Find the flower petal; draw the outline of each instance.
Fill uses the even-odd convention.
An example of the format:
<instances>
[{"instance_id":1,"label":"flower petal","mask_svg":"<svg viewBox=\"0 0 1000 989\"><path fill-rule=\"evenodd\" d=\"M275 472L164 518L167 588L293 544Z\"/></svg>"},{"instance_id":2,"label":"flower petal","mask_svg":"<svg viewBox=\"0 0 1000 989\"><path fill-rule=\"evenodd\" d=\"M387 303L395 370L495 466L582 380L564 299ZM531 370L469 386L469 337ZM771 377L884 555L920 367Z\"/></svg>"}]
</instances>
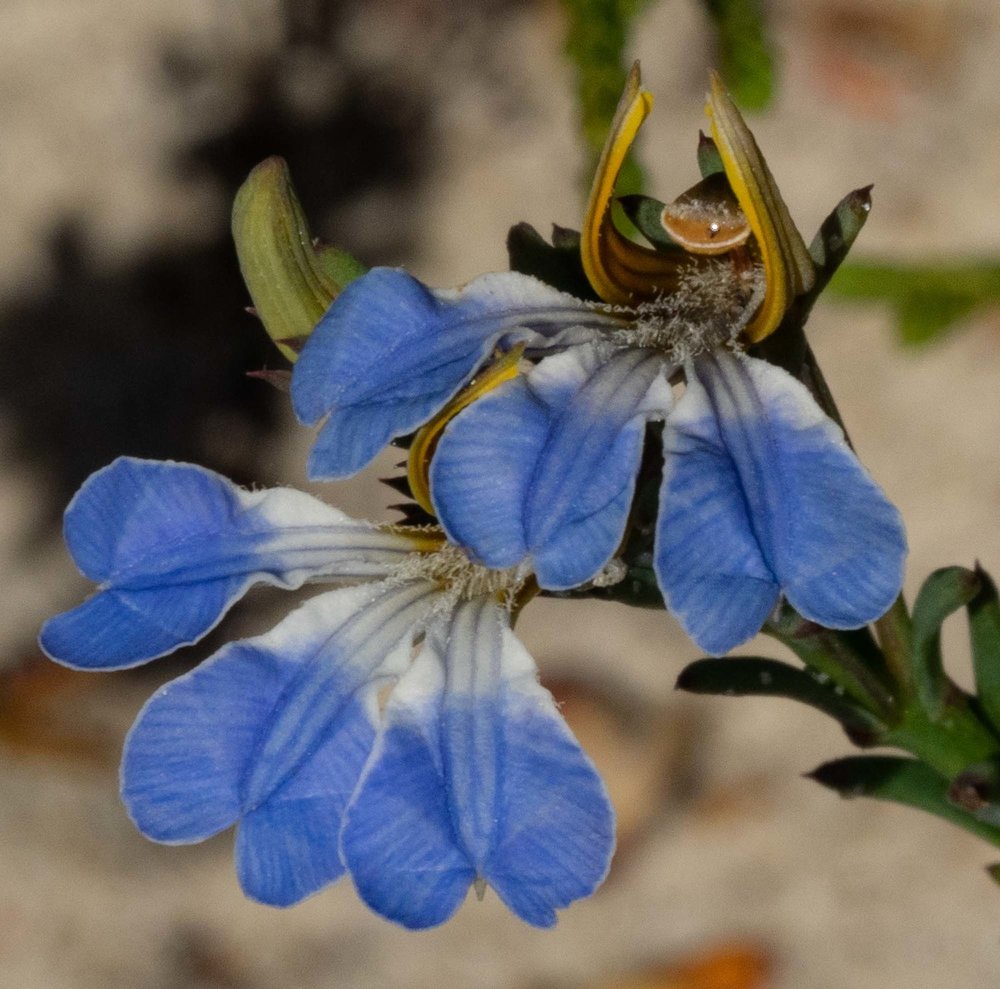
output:
<instances>
[{"instance_id":1,"label":"flower petal","mask_svg":"<svg viewBox=\"0 0 1000 989\"><path fill-rule=\"evenodd\" d=\"M45 623L40 638L41 646L53 658L72 667L112 669L139 664L200 639L253 583L267 583L293 590L316 576L365 578L384 575L418 545L406 537L354 520L306 494L289 489L249 492L206 469L191 465L120 458L88 479L66 510L65 525L66 543L83 574L103 584L98 594L80 606Z\"/></svg>"},{"instance_id":2,"label":"flower petal","mask_svg":"<svg viewBox=\"0 0 1000 989\"><path fill-rule=\"evenodd\" d=\"M401 270L377 268L349 285L321 321L307 343L293 372L292 401L299 420L310 425L329 415L312 451L309 470L313 478L343 478L360 471L392 438L408 434L424 423L452 397L499 342L507 346L523 339L540 345L569 331L586 335L588 327L617 325L617 321L586 304L531 277L512 272L484 275L457 291L433 291Z\"/></svg>"},{"instance_id":3,"label":"flower petal","mask_svg":"<svg viewBox=\"0 0 1000 989\"><path fill-rule=\"evenodd\" d=\"M556 909L591 893L605 876L613 847L613 812L599 777L560 716L550 695L538 683L534 663L506 625L506 617L495 602L482 598L459 605L450 623L433 627L418 658L391 696L379 742L348 810L341 840L343 856L362 897L376 912L416 929L444 922L455 910L476 878L488 882L512 910L532 925L552 926Z\"/></svg>"},{"instance_id":4,"label":"flower petal","mask_svg":"<svg viewBox=\"0 0 1000 989\"><path fill-rule=\"evenodd\" d=\"M582 347L545 359L525 377L505 385L461 413L445 431L431 466L432 493L437 512L449 536L490 567L510 567L528 556L541 587L555 589L574 587L591 578L611 558L622 537L634 488L646 419L669 410L671 399L661 356L635 348L608 355L595 347Z\"/></svg>"},{"instance_id":5,"label":"flower petal","mask_svg":"<svg viewBox=\"0 0 1000 989\"><path fill-rule=\"evenodd\" d=\"M122 766L122 795L130 816L142 832L158 842L197 842L243 818L237 841L237 869L247 894L271 905L290 905L336 878L343 871L335 847L340 818L374 740L377 711L375 692L387 676L398 673L408 660L412 637L435 592L429 584L414 583L342 589L314 598L266 635L230 645L194 671L166 685L144 706L126 742Z\"/></svg>"},{"instance_id":6,"label":"flower petal","mask_svg":"<svg viewBox=\"0 0 1000 989\"><path fill-rule=\"evenodd\" d=\"M724 353L700 356L689 371L688 390L667 423L667 456L656 557L657 573L668 604L699 644L713 653L728 650L760 628L779 587L802 615L830 628L856 628L884 614L900 591L906 544L901 518L849 449L840 430L818 407L805 387L785 372L761 360Z\"/></svg>"}]
</instances>

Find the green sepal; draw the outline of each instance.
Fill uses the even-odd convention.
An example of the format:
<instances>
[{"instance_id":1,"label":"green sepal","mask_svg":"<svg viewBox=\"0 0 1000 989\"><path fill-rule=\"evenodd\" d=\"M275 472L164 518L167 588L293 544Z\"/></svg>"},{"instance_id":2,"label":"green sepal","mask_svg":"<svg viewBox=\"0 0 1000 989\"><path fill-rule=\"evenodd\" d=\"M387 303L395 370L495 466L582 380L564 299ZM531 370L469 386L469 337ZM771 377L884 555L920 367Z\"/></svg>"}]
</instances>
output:
<instances>
[{"instance_id":1,"label":"green sepal","mask_svg":"<svg viewBox=\"0 0 1000 989\"><path fill-rule=\"evenodd\" d=\"M1000 603L996 587L990 575L976 564L975 575L979 582L978 591L968 604L972 656L978 703L983 713L996 729L1000 729Z\"/></svg>"},{"instance_id":2,"label":"green sepal","mask_svg":"<svg viewBox=\"0 0 1000 989\"><path fill-rule=\"evenodd\" d=\"M626 216L653 247L661 250L677 252L681 249L662 226L661 217L665 204L657 199L640 194L620 196L617 200Z\"/></svg>"},{"instance_id":3,"label":"green sepal","mask_svg":"<svg viewBox=\"0 0 1000 989\"><path fill-rule=\"evenodd\" d=\"M734 657L721 659L707 658L692 663L682 671L676 683L676 688L694 693L730 696L769 696L789 698L816 708L839 722L852 742L862 748L877 744L885 726L870 712L851 702L840 687L832 685L828 677L771 659L759 657Z\"/></svg>"},{"instance_id":4,"label":"green sepal","mask_svg":"<svg viewBox=\"0 0 1000 989\"><path fill-rule=\"evenodd\" d=\"M958 566L939 569L929 576L920 590L912 611L912 651L911 664L914 685L921 703L932 719L941 717L953 689L944 671L941 653L940 634L944 620L975 597L980 588L979 579L974 572Z\"/></svg>"},{"instance_id":5,"label":"green sepal","mask_svg":"<svg viewBox=\"0 0 1000 989\"><path fill-rule=\"evenodd\" d=\"M700 173L703 179L708 178L716 174L724 174L725 168L723 160L713 139L699 130L699 141L697 151L697 160Z\"/></svg>"},{"instance_id":6,"label":"green sepal","mask_svg":"<svg viewBox=\"0 0 1000 989\"><path fill-rule=\"evenodd\" d=\"M1000 828L984 822L952 803L948 796L950 781L919 760L889 756L856 756L844 758L823 764L807 776L846 798L863 796L895 802L928 812L977 835L995 845L1000 845Z\"/></svg>"},{"instance_id":7,"label":"green sepal","mask_svg":"<svg viewBox=\"0 0 1000 989\"><path fill-rule=\"evenodd\" d=\"M529 223L523 222L512 227L508 234L506 243L511 270L536 277L552 287L590 301L600 301L585 275L580 256L580 236L578 232L553 225L552 245L548 243Z\"/></svg>"},{"instance_id":8,"label":"green sepal","mask_svg":"<svg viewBox=\"0 0 1000 989\"><path fill-rule=\"evenodd\" d=\"M237 193L232 211L232 231L241 271L256 312L269 335L285 357L294 362L301 347L331 303L347 284L364 273L366 268L347 253L335 247L322 245L313 239L293 186L286 161L279 157L270 157L254 168Z\"/></svg>"}]
</instances>

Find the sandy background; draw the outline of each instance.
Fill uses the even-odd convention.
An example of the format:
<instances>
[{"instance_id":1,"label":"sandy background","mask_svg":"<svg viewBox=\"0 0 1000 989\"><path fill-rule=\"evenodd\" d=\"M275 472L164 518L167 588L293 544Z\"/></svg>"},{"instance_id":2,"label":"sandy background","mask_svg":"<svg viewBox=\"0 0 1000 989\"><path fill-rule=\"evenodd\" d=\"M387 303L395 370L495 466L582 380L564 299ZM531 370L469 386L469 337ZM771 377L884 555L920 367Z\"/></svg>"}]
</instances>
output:
<instances>
[{"instance_id":1,"label":"sandy background","mask_svg":"<svg viewBox=\"0 0 1000 989\"><path fill-rule=\"evenodd\" d=\"M437 931L410 935L368 914L346 882L285 913L245 902L232 876L229 835L186 850L156 847L135 834L116 800L116 761L122 735L145 697L184 661L113 677L70 675L39 661L31 641L40 620L84 593L52 525L56 500L117 451L198 459L243 478L302 484L309 436L293 427L279 400L246 391L240 374L267 359L243 313L225 233L231 191L254 162L275 150L288 155L316 229L374 263L404 263L428 282L448 286L505 266L504 237L511 223L579 225L580 191L571 73L560 57L564 24L556 2L278 4L269 0L8 0L0 12L0 329L7 356L0 378L0 574L0 988L19 989L485 987L566 989L617 984L650 965L672 973L642 985L786 989L1000 986L1000 893L981 869L1000 855L978 840L901 807L840 802L799 775L850 748L830 721L788 703L694 699L673 694L674 677L697 654L666 615L544 601L529 608L519 629L614 790L625 834L610 880L596 897L565 912L555 932L530 931L489 896ZM991 0L778 0L770 5L784 72L775 108L752 125L806 237L845 191L875 181L875 204L858 256L1000 255L1000 8ZM910 592L933 567L977 559L1000 572L1000 315L987 312L925 350L901 350L887 312L826 302L813 315L810 335L862 456L903 512L911 535ZM701 8L691 0L660 0L641 18L633 50L658 101L642 145L651 191L666 199L691 184L710 44ZM695 983L675 966L733 948L769 969L762 978ZM392 499L372 477L323 490L333 503L372 515ZM221 639L272 625L282 601L262 593L232 617ZM946 637L956 668L965 676L964 630L957 620ZM136 389L130 360L147 354L150 386ZM779 654L768 641L747 650Z\"/></svg>"}]
</instances>

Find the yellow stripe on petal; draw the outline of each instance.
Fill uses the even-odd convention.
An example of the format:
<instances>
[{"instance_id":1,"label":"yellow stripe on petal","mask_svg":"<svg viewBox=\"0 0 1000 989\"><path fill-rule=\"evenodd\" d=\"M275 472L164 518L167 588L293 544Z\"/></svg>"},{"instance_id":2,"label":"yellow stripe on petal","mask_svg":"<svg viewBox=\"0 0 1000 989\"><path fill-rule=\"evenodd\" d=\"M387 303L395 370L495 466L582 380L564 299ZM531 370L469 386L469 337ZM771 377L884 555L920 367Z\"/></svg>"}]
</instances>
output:
<instances>
[{"instance_id":1,"label":"yellow stripe on petal","mask_svg":"<svg viewBox=\"0 0 1000 989\"><path fill-rule=\"evenodd\" d=\"M410 447L407 466L410 488L415 501L431 515L435 514L430 495L429 478L430 463L440 435L452 418L475 401L504 382L515 377L518 372L518 364L525 348L524 344L519 343L473 380L446 405L441 411L418 431Z\"/></svg>"},{"instance_id":2,"label":"yellow stripe on petal","mask_svg":"<svg viewBox=\"0 0 1000 989\"><path fill-rule=\"evenodd\" d=\"M776 329L793 298L812 287L815 277L815 269L804 242L792 220L775 182L750 130L724 87L718 74L712 72L706 111L711 122L712 135L723 162L726 175L739 203L747 217L761 253L765 277L765 295L760 307L744 332L751 342L758 342Z\"/></svg>"},{"instance_id":3,"label":"yellow stripe on petal","mask_svg":"<svg viewBox=\"0 0 1000 989\"><path fill-rule=\"evenodd\" d=\"M653 96L642 88L638 61L630 72L601 155L591 190L581 236L581 259L587 278L597 294L607 303L627 305L652 298L676 287L679 256L662 254L632 242L618 231L613 222L612 209L615 185L622 166L640 128L652 108Z\"/></svg>"}]
</instances>

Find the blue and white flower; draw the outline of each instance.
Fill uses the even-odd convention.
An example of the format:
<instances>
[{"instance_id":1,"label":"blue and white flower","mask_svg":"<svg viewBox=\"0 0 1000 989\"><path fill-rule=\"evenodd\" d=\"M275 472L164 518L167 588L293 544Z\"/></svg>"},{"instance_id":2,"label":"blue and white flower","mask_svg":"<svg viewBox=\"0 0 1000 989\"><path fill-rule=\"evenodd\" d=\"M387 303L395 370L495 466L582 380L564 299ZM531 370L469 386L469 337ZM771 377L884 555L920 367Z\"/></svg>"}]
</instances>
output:
<instances>
[{"instance_id":1,"label":"blue and white flower","mask_svg":"<svg viewBox=\"0 0 1000 989\"><path fill-rule=\"evenodd\" d=\"M665 603L702 649L722 654L756 634L783 594L803 616L832 628L856 628L883 615L900 591L907 545L901 519L805 387L786 372L744 352L777 328L791 300L812 286L815 267L746 124L716 78L708 101L714 136L734 203L703 202L689 194L677 211L688 231L704 216L704 230L681 248L662 254L624 239L611 220L612 193L620 165L652 102L632 72L595 179L581 241L582 266L603 304L586 304L518 273L486 275L460 292L434 293L403 272L378 269L352 283L323 319L295 366L291 394L300 419L311 424L328 415L309 463L315 477L339 477L359 469L391 438L414 429L437 412L427 501L451 539L487 568L530 567L544 589L563 590L584 584L609 565L626 533L647 422L662 420L665 461L653 563ZM510 356L518 342L537 364L492 390L478 389L475 400L448 403L497 348ZM737 230L721 253L712 239L722 207L728 228ZM686 387L675 404L672 387L682 376ZM427 487L416 464L414 492Z\"/></svg>"},{"instance_id":2,"label":"blue and white flower","mask_svg":"<svg viewBox=\"0 0 1000 989\"><path fill-rule=\"evenodd\" d=\"M365 902L381 915L413 929L439 924L455 912L471 886L491 886L512 911L532 925L550 926L558 909L594 891L606 874L613 846L613 815L603 784L538 680L534 662L510 630L510 613L531 575L527 567L495 572L476 565L434 531L383 527L353 520L307 495L285 489L249 492L200 467L121 458L88 480L66 512L66 538L81 571L101 584L87 603L46 623L40 641L52 659L81 669L116 669L141 663L201 638L253 582L295 588L308 581L356 582L315 596L264 635L231 643L189 673L165 685L146 703L126 740L121 773L123 801L140 831L158 842L192 844L236 824L236 867L241 884L250 897L279 907L295 903L348 872Z\"/></svg>"}]
</instances>

